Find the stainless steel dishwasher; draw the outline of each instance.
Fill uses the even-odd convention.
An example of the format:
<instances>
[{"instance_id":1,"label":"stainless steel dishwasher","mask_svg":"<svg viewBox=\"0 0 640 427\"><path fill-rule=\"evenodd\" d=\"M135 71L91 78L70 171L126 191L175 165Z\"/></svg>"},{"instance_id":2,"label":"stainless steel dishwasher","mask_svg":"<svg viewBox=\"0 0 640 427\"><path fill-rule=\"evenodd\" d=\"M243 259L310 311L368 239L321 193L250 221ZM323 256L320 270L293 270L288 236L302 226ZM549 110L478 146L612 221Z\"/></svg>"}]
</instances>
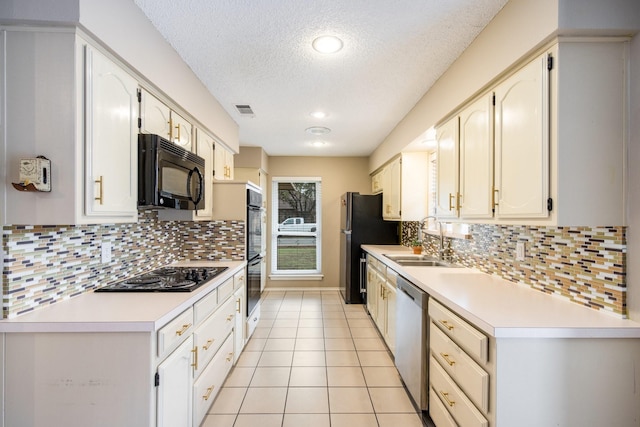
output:
<instances>
[{"instance_id":1,"label":"stainless steel dishwasher","mask_svg":"<svg viewBox=\"0 0 640 427\"><path fill-rule=\"evenodd\" d=\"M395 364L404 382L414 401L421 410L428 410L428 319L427 312L428 294L423 291L399 275L397 279L396 318L396 341Z\"/></svg>"}]
</instances>

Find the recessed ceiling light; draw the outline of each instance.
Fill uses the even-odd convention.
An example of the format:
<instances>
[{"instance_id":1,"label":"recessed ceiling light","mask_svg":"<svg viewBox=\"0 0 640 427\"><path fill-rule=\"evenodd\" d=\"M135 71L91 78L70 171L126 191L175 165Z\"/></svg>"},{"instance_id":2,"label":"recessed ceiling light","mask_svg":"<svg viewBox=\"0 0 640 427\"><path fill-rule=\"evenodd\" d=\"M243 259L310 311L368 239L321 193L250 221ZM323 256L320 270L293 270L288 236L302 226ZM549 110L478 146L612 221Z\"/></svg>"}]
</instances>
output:
<instances>
[{"instance_id":1,"label":"recessed ceiling light","mask_svg":"<svg viewBox=\"0 0 640 427\"><path fill-rule=\"evenodd\" d=\"M322 111L315 111L309 114L314 118L321 119L326 118L328 114Z\"/></svg>"},{"instance_id":2,"label":"recessed ceiling light","mask_svg":"<svg viewBox=\"0 0 640 427\"><path fill-rule=\"evenodd\" d=\"M335 53L341 50L343 46L342 40L335 36L325 35L326 36L321 36L312 41L312 47L320 53L328 54Z\"/></svg>"},{"instance_id":3,"label":"recessed ceiling light","mask_svg":"<svg viewBox=\"0 0 640 427\"><path fill-rule=\"evenodd\" d=\"M331 132L331 129L330 129L326 127L314 126L315 127L310 127L305 130L308 133L314 135L322 135L327 134Z\"/></svg>"}]
</instances>

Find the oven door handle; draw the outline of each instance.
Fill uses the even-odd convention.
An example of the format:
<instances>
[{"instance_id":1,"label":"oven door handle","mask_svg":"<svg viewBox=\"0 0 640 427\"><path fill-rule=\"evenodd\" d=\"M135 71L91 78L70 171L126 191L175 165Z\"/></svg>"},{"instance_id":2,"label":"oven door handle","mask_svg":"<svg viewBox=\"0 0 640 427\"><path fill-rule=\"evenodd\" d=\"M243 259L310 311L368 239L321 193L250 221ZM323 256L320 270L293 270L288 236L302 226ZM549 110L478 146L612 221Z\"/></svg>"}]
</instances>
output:
<instances>
[{"instance_id":1,"label":"oven door handle","mask_svg":"<svg viewBox=\"0 0 640 427\"><path fill-rule=\"evenodd\" d=\"M194 167L189 173L187 179L187 193L189 196L189 198L194 204L197 208L198 203L201 201L203 193L203 174L199 171L198 167ZM198 187L199 189L197 197L195 200L192 198L191 189L191 179L194 173L198 174L199 183Z\"/></svg>"}]
</instances>

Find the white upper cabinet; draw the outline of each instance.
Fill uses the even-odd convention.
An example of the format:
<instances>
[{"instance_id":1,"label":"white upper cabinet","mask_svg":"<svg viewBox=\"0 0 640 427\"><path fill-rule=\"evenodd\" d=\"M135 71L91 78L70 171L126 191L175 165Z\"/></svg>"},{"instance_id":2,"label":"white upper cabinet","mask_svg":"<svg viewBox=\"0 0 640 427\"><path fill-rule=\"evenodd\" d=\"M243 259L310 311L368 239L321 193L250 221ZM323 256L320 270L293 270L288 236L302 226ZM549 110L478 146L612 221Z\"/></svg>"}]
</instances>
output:
<instances>
[{"instance_id":1,"label":"white upper cabinet","mask_svg":"<svg viewBox=\"0 0 640 427\"><path fill-rule=\"evenodd\" d=\"M166 139L171 139L170 117L171 111L169 107L143 89L140 89L140 133L151 134L158 135Z\"/></svg>"},{"instance_id":2,"label":"white upper cabinet","mask_svg":"<svg viewBox=\"0 0 640 427\"><path fill-rule=\"evenodd\" d=\"M437 216L446 219L461 219L478 222L485 220L503 223L586 226L624 225L625 125L628 115L624 100L628 89L626 73L628 65L627 47L624 39L606 40L591 38L562 40L541 51L459 112L450 120L437 127L438 153Z\"/></svg>"},{"instance_id":3,"label":"white upper cabinet","mask_svg":"<svg viewBox=\"0 0 640 427\"><path fill-rule=\"evenodd\" d=\"M0 94L7 119L5 123L7 180L18 180L18 167L20 159L43 155L51 160L51 193L19 192L12 189L6 193L6 209L5 224L90 224L135 222L137 218L137 80L95 45L76 33L27 28L5 32L5 70L3 78L7 89Z\"/></svg>"},{"instance_id":4,"label":"white upper cabinet","mask_svg":"<svg viewBox=\"0 0 640 427\"><path fill-rule=\"evenodd\" d=\"M549 197L549 84L548 55L545 53L528 64L495 88L495 141L496 151L495 190L496 217L505 219L524 218L543 218L548 216L547 201Z\"/></svg>"},{"instance_id":5,"label":"white upper cabinet","mask_svg":"<svg viewBox=\"0 0 640 427\"><path fill-rule=\"evenodd\" d=\"M440 218L456 218L458 215L458 190L459 168L458 140L459 130L459 118L456 116L437 128L436 133L438 166L437 171L437 196L436 215Z\"/></svg>"},{"instance_id":6,"label":"white upper cabinet","mask_svg":"<svg viewBox=\"0 0 640 427\"><path fill-rule=\"evenodd\" d=\"M184 118L174 111L171 111L170 120L171 135L170 140L185 149L190 151L194 151L195 146L193 143L193 126Z\"/></svg>"},{"instance_id":7,"label":"white upper cabinet","mask_svg":"<svg viewBox=\"0 0 640 427\"><path fill-rule=\"evenodd\" d=\"M402 164L401 157L398 157L385 166L385 167L382 173L383 187L383 218L386 220L401 220L401 198L402 188L401 174Z\"/></svg>"},{"instance_id":8,"label":"white upper cabinet","mask_svg":"<svg viewBox=\"0 0 640 427\"><path fill-rule=\"evenodd\" d=\"M138 82L102 54L87 44L83 46L85 69L85 189L85 215L89 217L106 215L133 219L137 218L137 141L136 122Z\"/></svg>"},{"instance_id":9,"label":"white upper cabinet","mask_svg":"<svg viewBox=\"0 0 640 427\"><path fill-rule=\"evenodd\" d=\"M140 133L155 134L173 142L178 145L187 150L197 152L196 146L193 141L194 137L194 130L192 124L157 98L144 90L140 90Z\"/></svg>"},{"instance_id":10,"label":"white upper cabinet","mask_svg":"<svg viewBox=\"0 0 640 427\"><path fill-rule=\"evenodd\" d=\"M459 192L458 205L460 217L465 219L488 218L493 216L492 195L493 169L493 97L485 95L460 112L460 130L459 139L460 161Z\"/></svg>"},{"instance_id":11,"label":"white upper cabinet","mask_svg":"<svg viewBox=\"0 0 640 427\"><path fill-rule=\"evenodd\" d=\"M218 143L215 147L215 160L214 158L215 166L215 172L214 179L219 180L234 180L234 153L223 145Z\"/></svg>"},{"instance_id":12,"label":"white upper cabinet","mask_svg":"<svg viewBox=\"0 0 640 427\"><path fill-rule=\"evenodd\" d=\"M195 214L198 219L211 219L212 213L212 199L214 156L215 143L213 138L200 129L196 129L196 154L205 160L205 168L204 181L205 195L204 208L197 210Z\"/></svg>"},{"instance_id":13,"label":"white upper cabinet","mask_svg":"<svg viewBox=\"0 0 640 427\"><path fill-rule=\"evenodd\" d=\"M428 152L406 152L397 157L385 166L381 172L377 172L376 176L381 174L383 191L383 219L388 220L419 221L427 215L428 209Z\"/></svg>"}]
</instances>

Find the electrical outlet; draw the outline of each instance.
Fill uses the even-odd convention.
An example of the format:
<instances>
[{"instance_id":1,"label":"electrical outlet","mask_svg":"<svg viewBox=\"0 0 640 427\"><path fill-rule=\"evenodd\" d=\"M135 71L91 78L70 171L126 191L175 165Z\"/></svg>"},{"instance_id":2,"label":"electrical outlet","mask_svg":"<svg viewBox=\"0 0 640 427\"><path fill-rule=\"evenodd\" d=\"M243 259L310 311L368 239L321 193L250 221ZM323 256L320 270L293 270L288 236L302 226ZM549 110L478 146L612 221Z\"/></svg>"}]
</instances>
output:
<instances>
[{"instance_id":1,"label":"electrical outlet","mask_svg":"<svg viewBox=\"0 0 640 427\"><path fill-rule=\"evenodd\" d=\"M524 261L525 259L525 242L517 242L516 245L516 261Z\"/></svg>"},{"instance_id":2,"label":"electrical outlet","mask_svg":"<svg viewBox=\"0 0 640 427\"><path fill-rule=\"evenodd\" d=\"M110 263L112 259L112 251L111 242L106 241L102 243L101 248L101 262L104 263Z\"/></svg>"}]
</instances>

